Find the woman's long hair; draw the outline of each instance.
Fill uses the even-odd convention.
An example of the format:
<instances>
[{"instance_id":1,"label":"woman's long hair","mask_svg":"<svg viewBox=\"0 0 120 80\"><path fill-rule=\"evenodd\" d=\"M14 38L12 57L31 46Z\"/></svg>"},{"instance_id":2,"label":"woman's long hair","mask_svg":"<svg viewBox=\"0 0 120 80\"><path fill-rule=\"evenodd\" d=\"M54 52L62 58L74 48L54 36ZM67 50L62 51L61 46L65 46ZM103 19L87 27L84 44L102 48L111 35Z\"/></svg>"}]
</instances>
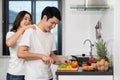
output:
<instances>
[{"instance_id":1,"label":"woman's long hair","mask_svg":"<svg viewBox=\"0 0 120 80\"><path fill-rule=\"evenodd\" d=\"M13 26L11 30L9 31L17 32L18 27L19 29L20 23L23 19L26 14L29 14L32 21L32 16L29 12L25 11L20 11L17 15L13 24Z\"/></svg>"}]
</instances>

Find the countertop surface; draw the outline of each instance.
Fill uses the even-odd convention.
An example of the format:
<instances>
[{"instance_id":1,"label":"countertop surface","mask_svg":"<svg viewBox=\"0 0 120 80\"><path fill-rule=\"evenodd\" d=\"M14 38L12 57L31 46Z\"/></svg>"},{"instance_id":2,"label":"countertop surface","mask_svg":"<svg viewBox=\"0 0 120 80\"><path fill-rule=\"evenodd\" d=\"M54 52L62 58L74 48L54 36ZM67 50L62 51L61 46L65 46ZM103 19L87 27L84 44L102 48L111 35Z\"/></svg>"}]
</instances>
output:
<instances>
[{"instance_id":1,"label":"countertop surface","mask_svg":"<svg viewBox=\"0 0 120 80\"><path fill-rule=\"evenodd\" d=\"M83 71L81 67L78 67L80 68L76 71L56 71L56 73L54 74L59 75L113 75L113 67L109 68L109 70L105 71L96 71L98 70L92 71Z\"/></svg>"}]
</instances>

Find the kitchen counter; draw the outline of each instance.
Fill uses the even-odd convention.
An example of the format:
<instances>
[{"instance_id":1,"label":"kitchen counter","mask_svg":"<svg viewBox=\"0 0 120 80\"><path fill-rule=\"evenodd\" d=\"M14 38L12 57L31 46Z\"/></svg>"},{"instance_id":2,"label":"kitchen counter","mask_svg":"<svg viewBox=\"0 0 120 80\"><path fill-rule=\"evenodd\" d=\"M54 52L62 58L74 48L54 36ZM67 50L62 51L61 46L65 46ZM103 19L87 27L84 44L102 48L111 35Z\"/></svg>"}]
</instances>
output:
<instances>
[{"instance_id":1,"label":"kitchen counter","mask_svg":"<svg viewBox=\"0 0 120 80\"><path fill-rule=\"evenodd\" d=\"M102 80L113 80L113 68L112 67L108 69L110 70L106 71L96 71L98 70L94 71L82 71L82 69L80 66L79 69L76 71L56 71L57 80L69 80L67 79L72 80L74 80L74 78L77 80L78 77L78 80L80 80L81 77L82 79L83 80L89 80L87 79L91 80L89 79L95 80L99 80L99 78L102 78ZM83 77L84 76L86 77Z\"/></svg>"},{"instance_id":2,"label":"kitchen counter","mask_svg":"<svg viewBox=\"0 0 120 80\"><path fill-rule=\"evenodd\" d=\"M56 75L113 75L113 68L111 68L107 71L82 71L82 68L80 66L79 69L76 71L56 71Z\"/></svg>"}]
</instances>

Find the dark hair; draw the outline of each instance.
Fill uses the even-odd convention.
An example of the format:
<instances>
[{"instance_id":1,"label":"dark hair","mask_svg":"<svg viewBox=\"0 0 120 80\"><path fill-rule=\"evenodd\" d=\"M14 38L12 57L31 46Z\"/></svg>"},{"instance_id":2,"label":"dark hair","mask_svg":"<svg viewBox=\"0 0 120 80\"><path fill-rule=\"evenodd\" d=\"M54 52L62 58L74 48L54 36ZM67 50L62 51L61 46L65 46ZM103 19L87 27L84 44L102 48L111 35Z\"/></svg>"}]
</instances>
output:
<instances>
[{"instance_id":1,"label":"dark hair","mask_svg":"<svg viewBox=\"0 0 120 80\"><path fill-rule=\"evenodd\" d=\"M16 32L20 25L20 23L23 19L26 14L29 14L32 21L32 16L29 12L25 11L20 11L17 15L13 24L13 26L11 30L9 31L13 31Z\"/></svg>"},{"instance_id":2,"label":"dark hair","mask_svg":"<svg viewBox=\"0 0 120 80\"><path fill-rule=\"evenodd\" d=\"M56 7L52 7L48 6L42 11L41 20L45 14L47 16L47 20L50 18L55 17L60 20L61 20L61 17L60 12Z\"/></svg>"}]
</instances>

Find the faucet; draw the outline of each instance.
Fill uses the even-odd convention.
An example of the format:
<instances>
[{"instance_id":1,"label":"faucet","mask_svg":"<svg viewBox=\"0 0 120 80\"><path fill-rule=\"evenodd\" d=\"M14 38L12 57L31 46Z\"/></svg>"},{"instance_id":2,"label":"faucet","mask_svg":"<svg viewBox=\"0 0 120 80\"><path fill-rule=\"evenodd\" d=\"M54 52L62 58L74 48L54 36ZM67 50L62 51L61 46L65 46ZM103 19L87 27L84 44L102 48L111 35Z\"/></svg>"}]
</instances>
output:
<instances>
[{"instance_id":1,"label":"faucet","mask_svg":"<svg viewBox=\"0 0 120 80\"><path fill-rule=\"evenodd\" d=\"M88 40L90 44L90 57L93 57L92 52L92 47L94 46L91 41L92 40L86 39L83 44L85 44Z\"/></svg>"}]
</instances>

